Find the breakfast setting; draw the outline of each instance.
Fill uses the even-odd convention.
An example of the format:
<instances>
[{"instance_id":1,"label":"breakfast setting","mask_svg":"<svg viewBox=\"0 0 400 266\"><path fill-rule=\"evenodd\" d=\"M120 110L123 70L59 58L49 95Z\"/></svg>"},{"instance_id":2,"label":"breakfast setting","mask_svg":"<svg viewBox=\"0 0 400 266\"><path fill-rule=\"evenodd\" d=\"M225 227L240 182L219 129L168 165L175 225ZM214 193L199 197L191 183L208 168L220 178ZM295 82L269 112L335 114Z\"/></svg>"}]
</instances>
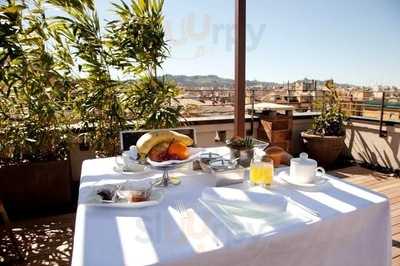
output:
<instances>
[{"instance_id":1,"label":"breakfast setting","mask_svg":"<svg viewBox=\"0 0 400 266\"><path fill-rule=\"evenodd\" d=\"M231 137L222 146L198 147L194 135L181 133L177 130L155 130L132 133L132 141L125 145L119 156L85 161L82 166L82 172L77 221L92 226L83 234L77 233L75 237L97 241L96 247L106 250L123 241L123 249L135 248L146 252L143 256L125 251L124 256L130 256L139 265L153 265L161 262L170 265L201 265L206 261L219 262L221 252L229 252L232 256L224 259L224 264L245 260L239 254L253 254L255 262L257 256L247 248L251 247L256 252L270 253L284 261L291 261L276 247L267 249L270 239L276 238L278 245L288 247L295 253L300 251L299 245L307 244L316 247L329 241L330 219L337 219L363 205L368 200L383 201L379 196L350 185L326 173L325 169L306 153L293 156L280 147L249 137ZM77 256L85 259L76 264L84 264L88 261L100 265L124 264L127 258L117 258L117 263L105 255L89 253L89 257ZM337 229L339 234L347 234L348 221L344 220ZM353 200L359 193L363 199ZM84 250L92 249L85 244ZM116 238L115 230L120 232Z\"/></svg>"}]
</instances>

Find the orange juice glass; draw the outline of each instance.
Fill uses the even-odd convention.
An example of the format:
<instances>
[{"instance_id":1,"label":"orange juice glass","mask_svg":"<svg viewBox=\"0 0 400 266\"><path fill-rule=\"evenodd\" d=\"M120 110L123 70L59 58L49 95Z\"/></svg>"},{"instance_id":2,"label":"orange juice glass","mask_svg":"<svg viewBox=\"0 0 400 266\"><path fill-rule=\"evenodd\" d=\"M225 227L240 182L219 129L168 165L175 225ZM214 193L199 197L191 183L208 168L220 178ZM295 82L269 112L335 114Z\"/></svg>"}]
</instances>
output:
<instances>
[{"instance_id":1,"label":"orange juice glass","mask_svg":"<svg viewBox=\"0 0 400 266\"><path fill-rule=\"evenodd\" d=\"M264 161L259 160L261 159L253 159L253 160L250 165L250 174L249 178L251 184L255 185L268 186L272 184L273 177L274 173L274 169L272 160Z\"/></svg>"}]
</instances>

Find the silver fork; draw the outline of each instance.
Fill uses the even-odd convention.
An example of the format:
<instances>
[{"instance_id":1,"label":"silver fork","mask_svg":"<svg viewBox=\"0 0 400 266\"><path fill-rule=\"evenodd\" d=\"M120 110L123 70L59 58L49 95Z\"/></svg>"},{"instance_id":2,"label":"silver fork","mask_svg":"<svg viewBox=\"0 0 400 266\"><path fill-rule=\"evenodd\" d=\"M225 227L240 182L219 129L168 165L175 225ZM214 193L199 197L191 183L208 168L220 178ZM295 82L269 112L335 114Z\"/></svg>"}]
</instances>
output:
<instances>
[{"instance_id":1,"label":"silver fork","mask_svg":"<svg viewBox=\"0 0 400 266\"><path fill-rule=\"evenodd\" d=\"M187 209L184 204L182 200L177 200L175 206L176 204L176 208L181 216L185 219L189 218L188 212ZM217 239L215 235L211 233L210 236L215 243L218 248L221 244L219 240Z\"/></svg>"},{"instance_id":2,"label":"silver fork","mask_svg":"<svg viewBox=\"0 0 400 266\"><path fill-rule=\"evenodd\" d=\"M188 218L187 208L186 208L184 204L181 200L177 200L176 203L176 208L182 217L186 219L187 218Z\"/></svg>"}]
</instances>

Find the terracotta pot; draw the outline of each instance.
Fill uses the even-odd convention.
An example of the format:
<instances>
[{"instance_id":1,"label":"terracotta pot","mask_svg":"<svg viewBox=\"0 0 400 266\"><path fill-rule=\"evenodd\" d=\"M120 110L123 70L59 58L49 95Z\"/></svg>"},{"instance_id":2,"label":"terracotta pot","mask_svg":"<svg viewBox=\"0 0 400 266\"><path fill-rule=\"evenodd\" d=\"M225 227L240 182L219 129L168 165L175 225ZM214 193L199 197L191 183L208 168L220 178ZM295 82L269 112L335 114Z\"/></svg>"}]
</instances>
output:
<instances>
[{"instance_id":1,"label":"terracotta pot","mask_svg":"<svg viewBox=\"0 0 400 266\"><path fill-rule=\"evenodd\" d=\"M305 142L307 152L310 158L315 159L321 166L328 167L332 165L336 160L344 148L344 142L345 136L323 136L311 134L305 133L307 132L302 132L301 134L304 144Z\"/></svg>"},{"instance_id":2,"label":"terracotta pot","mask_svg":"<svg viewBox=\"0 0 400 266\"><path fill-rule=\"evenodd\" d=\"M66 161L60 161L42 162L0 167L0 197L9 213L20 214L25 212L30 214L35 212L48 211L52 208L64 207L71 204L71 184L70 163L67 159Z\"/></svg>"}]
</instances>

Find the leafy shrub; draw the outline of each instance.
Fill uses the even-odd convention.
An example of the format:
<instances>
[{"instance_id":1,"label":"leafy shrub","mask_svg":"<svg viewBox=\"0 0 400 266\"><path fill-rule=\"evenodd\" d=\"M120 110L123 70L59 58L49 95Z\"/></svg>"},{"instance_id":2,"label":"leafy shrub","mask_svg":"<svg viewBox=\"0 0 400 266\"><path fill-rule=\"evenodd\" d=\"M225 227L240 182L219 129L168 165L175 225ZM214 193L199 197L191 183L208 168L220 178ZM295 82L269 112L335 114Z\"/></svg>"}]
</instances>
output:
<instances>
[{"instance_id":1,"label":"leafy shrub","mask_svg":"<svg viewBox=\"0 0 400 266\"><path fill-rule=\"evenodd\" d=\"M313 134L325 136L341 136L345 135L345 127L344 122L346 118L344 113L341 108L341 105L339 97L336 91L336 88L332 80L328 80L325 84L329 91L328 98L326 104L326 110L322 110L321 115L314 119L312 129L308 132Z\"/></svg>"}]
</instances>

